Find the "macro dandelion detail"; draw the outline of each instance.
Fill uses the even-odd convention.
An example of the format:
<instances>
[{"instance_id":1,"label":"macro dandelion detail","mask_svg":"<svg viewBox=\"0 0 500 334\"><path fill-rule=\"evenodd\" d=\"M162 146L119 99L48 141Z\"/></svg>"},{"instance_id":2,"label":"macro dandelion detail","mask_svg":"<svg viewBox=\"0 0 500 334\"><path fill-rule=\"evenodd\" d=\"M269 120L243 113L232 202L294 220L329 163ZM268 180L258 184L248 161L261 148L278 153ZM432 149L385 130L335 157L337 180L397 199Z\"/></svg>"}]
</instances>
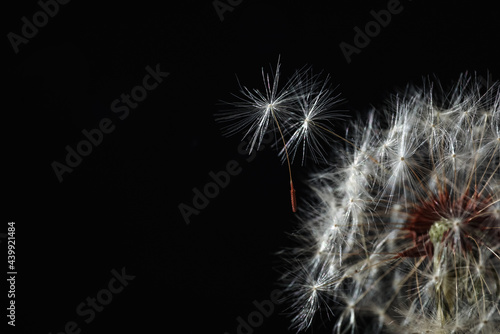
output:
<instances>
[{"instance_id":1,"label":"macro dandelion detail","mask_svg":"<svg viewBox=\"0 0 500 334\"><path fill-rule=\"evenodd\" d=\"M281 156L285 155L289 164L299 149L314 159L326 161L324 172L316 172L310 180L311 198L300 210L300 227L293 234L297 242L297 247L282 252L287 264L283 277L290 303L293 327L300 331L307 330L315 319L332 327L326 331L339 333L500 333L500 92L498 83L483 88L479 81L468 75L462 75L452 89L446 91L428 81L424 88L410 86L403 92L393 96L381 110L371 110L365 120L350 122L345 136L332 131L333 125L343 117L334 110L339 98L328 85L328 79L304 70L298 72L276 94L277 72L273 80L265 79L266 95L243 88L243 101L237 105L239 112L223 115L223 120L232 121L231 130L244 130L251 136L250 149L255 147L271 122L266 106L272 104L275 111L273 117L283 142ZM334 144L327 137L338 139Z\"/></svg>"},{"instance_id":2,"label":"macro dandelion detail","mask_svg":"<svg viewBox=\"0 0 500 334\"><path fill-rule=\"evenodd\" d=\"M317 174L310 180L316 197L303 212L303 226L295 233L299 246L286 254L290 267L284 278L292 301L293 323L299 331L309 327L315 315L332 320L333 333L500 333L500 93L497 85L485 88L468 76L462 76L450 93L438 93L430 89L409 88L401 95L396 95L382 113L382 119L378 120L378 112L372 111L366 121L350 124L349 144L336 155L337 162L326 172Z\"/></svg>"}]
</instances>

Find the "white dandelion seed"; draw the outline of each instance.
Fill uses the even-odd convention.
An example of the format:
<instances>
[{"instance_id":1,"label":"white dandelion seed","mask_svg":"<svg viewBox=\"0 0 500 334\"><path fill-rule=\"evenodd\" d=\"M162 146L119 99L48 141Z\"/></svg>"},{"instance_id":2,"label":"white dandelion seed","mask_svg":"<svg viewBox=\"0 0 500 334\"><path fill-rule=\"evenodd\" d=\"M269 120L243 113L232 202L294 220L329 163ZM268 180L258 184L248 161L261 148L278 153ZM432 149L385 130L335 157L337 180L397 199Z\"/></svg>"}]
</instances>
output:
<instances>
[{"instance_id":1,"label":"white dandelion seed","mask_svg":"<svg viewBox=\"0 0 500 334\"><path fill-rule=\"evenodd\" d=\"M217 120L229 124L222 129L228 135L244 132L243 139L249 138L248 150L250 154L254 149L259 149L263 138L270 126L276 129L284 120L289 118L292 113L291 109L296 99L296 85L301 72L298 72L291 78L287 82L284 86L280 88L280 63L279 59L275 71L270 73L265 73L262 67L262 78L264 86L263 92L257 89L250 89L240 84L240 95L233 95L239 100L236 102L224 102L228 105L230 105L234 108L226 111L219 112L216 118Z\"/></svg>"},{"instance_id":2,"label":"white dandelion seed","mask_svg":"<svg viewBox=\"0 0 500 334\"><path fill-rule=\"evenodd\" d=\"M332 122L345 118L345 115L336 109L338 105L341 101L339 93L335 93L329 84L329 75L324 79L321 78L321 73L315 76L311 70L306 70L296 75L297 80L295 83L295 103L287 121L287 132L292 133L287 141L286 146L290 155L294 159L298 151L302 151L301 163L304 164L306 155L310 155L314 161L322 160L326 160L324 149L324 144L328 142L330 130L333 126ZM283 160L285 160L285 151L283 148L280 153Z\"/></svg>"},{"instance_id":3,"label":"white dandelion seed","mask_svg":"<svg viewBox=\"0 0 500 334\"><path fill-rule=\"evenodd\" d=\"M294 86L298 80L301 72L297 72L282 89L278 89L280 73L280 63L278 58L275 74L271 74L272 78L262 70L262 76L264 84L264 94L256 89L252 91L240 84L240 91L242 95L238 97L240 101L235 103L231 103L235 108L228 112L223 112L219 113L217 120L224 122L232 122L225 129L227 134L230 135L242 131L246 132L243 138L250 137L250 142L248 146L249 154L254 148L258 150L262 142L264 136L270 125L279 131L279 136L282 140L289 172L291 203L292 211L296 212L297 208L295 191L292 178L291 165L281 124L289 111L296 98L294 94L296 88Z\"/></svg>"},{"instance_id":4,"label":"white dandelion seed","mask_svg":"<svg viewBox=\"0 0 500 334\"><path fill-rule=\"evenodd\" d=\"M290 189L292 209L295 213L297 208L295 191L292 178L291 163L300 146L303 152L302 162L304 162L306 151L310 151L313 159L323 155L320 141L325 139L325 130L335 135L332 131L328 129L334 119L340 119L341 115L332 108L339 102L338 95L333 95L333 91L327 86L328 79L323 82L307 68L296 71L283 87L279 89L280 69L279 58L275 72L267 73L262 69L262 77L264 84L264 92L255 89L251 90L240 84L240 95L234 95L239 101L226 104L233 106L231 110L218 113L216 120L229 123L223 130L228 135L243 132L243 139L249 138L248 152L259 148L266 133L272 130L281 141L283 149L280 154L287 163L290 177Z\"/></svg>"}]
</instances>

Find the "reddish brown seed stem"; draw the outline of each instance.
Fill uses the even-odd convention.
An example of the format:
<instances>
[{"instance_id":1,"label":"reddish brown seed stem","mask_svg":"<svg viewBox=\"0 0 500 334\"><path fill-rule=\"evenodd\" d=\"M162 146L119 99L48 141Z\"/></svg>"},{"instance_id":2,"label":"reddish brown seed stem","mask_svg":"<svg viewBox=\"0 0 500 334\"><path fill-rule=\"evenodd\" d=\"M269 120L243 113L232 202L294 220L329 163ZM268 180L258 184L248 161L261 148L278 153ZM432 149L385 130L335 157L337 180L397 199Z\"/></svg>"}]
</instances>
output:
<instances>
[{"instance_id":1,"label":"reddish brown seed stem","mask_svg":"<svg viewBox=\"0 0 500 334\"><path fill-rule=\"evenodd\" d=\"M298 210L297 209L296 192L293 186L293 182L291 180L290 184L291 188L290 192L291 196L291 200L292 210L294 213Z\"/></svg>"},{"instance_id":2,"label":"reddish brown seed stem","mask_svg":"<svg viewBox=\"0 0 500 334\"><path fill-rule=\"evenodd\" d=\"M292 176L291 169L291 165L289 157L287 148L287 144L284 137L279 123L273 109L271 109L272 114L280 134L281 138L283 142L286 158L288 166L290 181L291 190L290 188L292 212L296 212L297 208L295 190L293 186Z\"/></svg>"}]
</instances>

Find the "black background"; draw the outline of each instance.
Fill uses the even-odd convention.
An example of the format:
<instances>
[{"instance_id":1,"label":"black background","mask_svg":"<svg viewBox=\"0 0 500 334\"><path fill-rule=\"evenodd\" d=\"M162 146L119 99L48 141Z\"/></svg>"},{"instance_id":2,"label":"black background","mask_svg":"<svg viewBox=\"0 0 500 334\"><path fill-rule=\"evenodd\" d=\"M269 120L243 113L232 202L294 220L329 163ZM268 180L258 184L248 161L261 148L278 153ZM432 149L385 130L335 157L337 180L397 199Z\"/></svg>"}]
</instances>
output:
<instances>
[{"instance_id":1,"label":"black background","mask_svg":"<svg viewBox=\"0 0 500 334\"><path fill-rule=\"evenodd\" d=\"M435 75L446 85L465 71L498 76L500 53L498 46L499 12L493 5L474 2L401 1L402 13L393 16L391 21L348 65L338 45L343 41L353 45L355 25L362 28L373 19L369 11L387 9L387 1L243 1L220 20L211 1L189 2L71 2L59 7L59 13L15 54L6 34L10 32L20 34L23 15L29 18L41 8L35 1L4 4L5 95L3 99L4 157L4 233L10 220L16 221L17 308L16 333L60 333L68 321L76 321L82 333L132 332L237 333L237 317L247 318L256 309L252 302L266 300L277 286L281 263L277 251L293 244L287 235L297 227L299 218L290 211L287 169L269 146L251 162L237 150L241 137L224 137L214 118L220 100L230 100L239 89L235 74L248 87L261 88L260 68L271 69L281 54L283 77L306 64L330 74L352 115L382 104L389 94L411 82L419 84L424 76ZM50 163L54 161L64 162L67 144L74 148L84 137L80 131L93 129L106 117L112 120L116 130L104 136L102 143L59 183ZM201 189L211 180L208 172L224 170L228 161L237 160L242 170L210 203L186 224L177 206L182 203L192 206L193 188ZM147 66L156 67L171 74L123 121L109 109L111 102L141 83ZM88 325L76 313L76 306L106 287L112 276L112 268L136 276ZM253 329L254 333L288 333L289 320L283 303L258 327ZM293 165L299 204L307 198L307 174L320 167L308 162L306 166ZM318 320L313 332L327 332Z\"/></svg>"}]
</instances>

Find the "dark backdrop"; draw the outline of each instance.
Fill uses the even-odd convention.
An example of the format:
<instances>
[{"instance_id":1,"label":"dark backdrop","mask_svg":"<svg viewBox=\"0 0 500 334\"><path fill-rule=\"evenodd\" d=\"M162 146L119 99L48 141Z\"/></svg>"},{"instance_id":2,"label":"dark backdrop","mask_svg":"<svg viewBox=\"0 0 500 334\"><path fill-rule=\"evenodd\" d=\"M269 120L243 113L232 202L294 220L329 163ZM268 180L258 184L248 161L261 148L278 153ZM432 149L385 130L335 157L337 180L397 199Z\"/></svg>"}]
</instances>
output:
<instances>
[{"instance_id":1,"label":"dark backdrop","mask_svg":"<svg viewBox=\"0 0 500 334\"><path fill-rule=\"evenodd\" d=\"M499 76L498 11L493 5L458 1L438 5L437 1L401 0L399 13L347 62L339 46L343 42L354 45L355 27L362 29L374 19L370 12L388 9L388 1L219 1L232 9L224 12L222 21L210 0L197 2L71 2L59 5L58 12L41 24L36 34L19 45L17 54L8 36L22 36L23 17L32 22L41 5L34 0L4 4L4 36L5 94L3 98L4 158L4 218L1 232L7 231L7 221L16 221L16 331L20 333L57 333L61 332L104 333L138 332L237 333L242 319L255 325L242 325L240 333L287 333L286 304L277 304L260 320L256 303L272 298L282 264L275 253L293 243L287 235L296 228L300 219L290 211L287 170L271 147L266 147L250 163L238 147L241 137L224 137L214 118L220 100L230 100L239 89L235 74L246 86L261 88L260 68L274 66L280 54L284 78L306 64L330 74L353 114L362 114L372 106L381 105L390 93L410 82L420 83L424 76L435 75L446 84L466 71ZM98 145L59 180L53 168L54 161L66 165L67 145L73 149L86 137L81 131L97 129L104 118L114 130L102 136ZM194 188L201 190L212 180L210 172L226 170L228 163L239 171L199 212L190 216L188 225L179 210L179 205L193 206ZM148 67L170 73L127 115L113 111L110 104L143 83ZM325 168L308 162L305 167L293 165L299 204L307 197L307 174L315 168ZM107 304L95 312L95 319L77 312L89 309L87 298L97 297ZM114 279L113 270L130 276L122 290ZM109 293L109 282L114 283L115 293ZM317 333L322 331L321 320L316 323ZM2 239L2 248L6 258L6 241Z\"/></svg>"}]
</instances>

